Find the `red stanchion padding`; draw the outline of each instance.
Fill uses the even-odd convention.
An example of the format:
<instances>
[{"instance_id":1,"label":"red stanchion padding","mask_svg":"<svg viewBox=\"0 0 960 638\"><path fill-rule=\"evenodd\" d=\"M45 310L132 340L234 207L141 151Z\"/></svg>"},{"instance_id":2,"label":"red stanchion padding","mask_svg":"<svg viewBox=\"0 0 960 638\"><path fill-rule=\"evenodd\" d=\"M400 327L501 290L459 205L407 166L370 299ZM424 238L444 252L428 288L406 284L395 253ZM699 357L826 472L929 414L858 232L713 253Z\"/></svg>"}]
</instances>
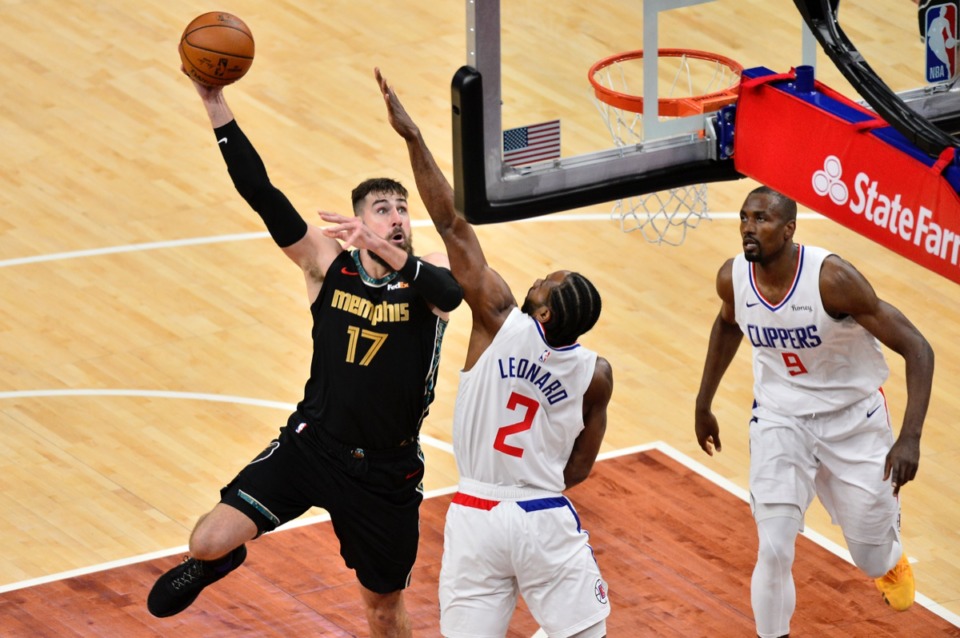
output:
<instances>
[{"instance_id":1,"label":"red stanchion padding","mask_svg":"<svg viewBox=\"0 0 960 638\"><path fill-rule=\"evenodd\" d=\"M876 122L854 124L792 93L792 85L784 89L783 75L756 78L743 81L736 110L734 165L739 172L777 190L846 227L955 282L960 283L960 196L940 172L954 156L943 157L932 167L875 136ZM813 91L874 118L878 116L816 81Z\"/></svg>"}]
</instances>

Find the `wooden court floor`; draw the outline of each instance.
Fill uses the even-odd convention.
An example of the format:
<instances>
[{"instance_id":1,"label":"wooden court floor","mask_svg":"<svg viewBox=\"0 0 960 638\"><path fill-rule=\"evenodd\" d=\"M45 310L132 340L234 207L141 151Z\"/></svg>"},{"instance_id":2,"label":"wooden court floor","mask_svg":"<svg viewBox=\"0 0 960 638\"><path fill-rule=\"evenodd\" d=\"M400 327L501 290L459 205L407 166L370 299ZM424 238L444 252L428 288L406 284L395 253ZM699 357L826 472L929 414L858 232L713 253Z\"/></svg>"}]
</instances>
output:
<instances>
[{"instance_id":1,"label":"wooden court floor","mask_svg":"<svg viewBox=\"0 0 960 638\"><path fill-rule=\"evenodd\" d=\"M41 632L41 619L84 636L126 615L150 633L142 607L146 583L176 557L196 519L214 504L220 487L272 438L301 392L309 364L309 320L301 276L283 257L233 190L196 95L178 69L176 44L184 24L211 6L188 0L152 3L1 0L0 7L0 353L0 602L10 632ZM257 38L257 58L249 75L226 94L275 181L308 220L318 209L347 212L350 188L369 176L384 175L414 185L404 146L387 125L371 69L379 64L419 123L444 172L451 176L449 79L466 58L463 2L376 3L366 0L305 3L231 0L217 7L247 19ZM603 452L609 454L660 441L742 490L747 487L747 424L752 392L748 350L740 351L715 400L725 450L710 459L698 449L693 433L693 403L717 302L713 280L722 261L740 251L735 212L754 183L745 180L709 186L710 216L677 247L656 246L620 229L607 204L519 223L478 227L488 259L519 295L539 276L562 267L590 276L604 297L604 315L582 342L611 360L616 383ZM921 636L908 624L933 608L941 619L960 615L960 412L960 336L957 286L822 218L804 215L798 223L798 241L828 247L853 262L930 339L938 358L918 478L902 490L903 535L926 606L889 619L862 578L805 540L799 560L825 559L824 568L798 563L803 635L844 635L848 613L880 635ZM684 524L685 509L718 495L692 476L667 487L635 472L608 474L606 460L587 484L571 492L592 530L618 605L610 622L664 623L663 636L693 619L728 618L734 627L748 627L749 599L743 588L755 533L743 502L722 498ZM504 126L562 118L564 156L607 147L610 137L589 97L585 69L606 54L639 47L638 2L532 0L504 4ZM284 531L261 541L244 569L178 629L232 622L270 634L272 620L286 612L305 627L339 609L342 632L358 633L353 585L322 525ZM779 71L799 63L799 19L790 0L717 0L661 19L661 46L696 46ZM898 91L922 85L922 54L911 0L844 0L840 18L871 64ZM447 491L458 479L449 446L455 389L469 329L469 311L455 310L444 344L437 398L424 428L427 491ZM442 496L425 506L425 536L413 602L431 622ZM607 505L638 511L637 530L646 529L642 509L655 488L664 538L635 538L605 520ZM905 403L903 362L890 352L891 376L885 388L896 428ZM410 194L418 253L442 249L416 194ZM281 567L296 547L316 544L304 583L288 583ZM807 530L840 547L844 539L816 503L807 516ZM817 77L849 95L849 87L821 53ZM832 569L830 596L844 611L831 616L815 573ZM740 584L724 594L707 574L729 559L726 575ZM668 551L690 563L660 568L656 557ZM294 592L257 608L262 590ZM677 580L676 588L656 587L649 573ZM30 596L45 597L47 614L39 612ZM252 595L225 596L236 586Z\"/></svg>"},{"instance_id":2,"label":"wooden court floor","mask_svg":"<svg viewBox=\"0 0 960 638\"><path fill-rule=\"evenodd\" d=\"M570 492L608 583L611 608L607 631L610 636L704 637L720 638L752 635L753 622L749 604L749 580L757 543L729 541L749 537L752 529L747 503L659 450L651 449L600 461L595 475ZM337 562L337 541L328 521L276 532L252 543L246 564L206 592L185 612L169 619L155 619L144 609L143 600L153 580L178 559L166 557L19 590L0 595L0 633L7 637L138 636L230 637L235 636L355 636L365 634L363 613L351 574ZM901 636L960 636L960 629L919 604L900 614L884 606L870 579L820 545L801 536L796 567L798 606L790 635L842 638ZM416 635L440 636L436 582L439 574L443 519L450 495L428 499L423 506L420 556L406 600ZM539 628L522 603L513 617L508 637L525 638L535 634Z\"/></svg>"}]
</instances>

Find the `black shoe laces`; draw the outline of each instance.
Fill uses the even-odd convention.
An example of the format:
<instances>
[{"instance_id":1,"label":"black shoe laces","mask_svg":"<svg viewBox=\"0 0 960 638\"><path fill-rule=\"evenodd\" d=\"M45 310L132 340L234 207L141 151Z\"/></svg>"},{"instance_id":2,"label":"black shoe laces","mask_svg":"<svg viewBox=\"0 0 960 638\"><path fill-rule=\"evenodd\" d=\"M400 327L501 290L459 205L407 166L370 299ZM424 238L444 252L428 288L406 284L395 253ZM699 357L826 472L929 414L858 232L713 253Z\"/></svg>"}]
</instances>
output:
<instances>
[{"instance_id":1,"label":"black shoe laces","mask_svg":"<svg viewBox=\"0 0 960 638\"><path fill-rule=\"evenodd\" d=\"M186 588L201 580L204 575L203 562L192 558L186 558L184 561L184 572L179 576L171 581L171 584L174 589L179 590Z\"/></svg>"}]
</instances>

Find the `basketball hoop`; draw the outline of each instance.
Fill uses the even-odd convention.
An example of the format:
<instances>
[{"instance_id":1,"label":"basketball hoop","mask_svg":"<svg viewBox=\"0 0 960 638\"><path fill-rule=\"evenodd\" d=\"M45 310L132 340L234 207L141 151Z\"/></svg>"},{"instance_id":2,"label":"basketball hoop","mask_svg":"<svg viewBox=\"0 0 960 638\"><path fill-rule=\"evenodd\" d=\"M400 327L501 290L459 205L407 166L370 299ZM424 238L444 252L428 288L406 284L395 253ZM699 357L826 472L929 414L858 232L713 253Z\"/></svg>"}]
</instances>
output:
<instances>
[{"instance_id":1,"label":"basketball hoop","mask_svg":"<svg viewBox=\"0 0 960 638\"><path fill-rule=\"evenodd\" d=\"M690 49L658 49L657 121L694 116L705 116L737 101L742 65L727 57L714 53ZM624 148L643 144L645 140L643 128L643 50L637 50L612 55L597 62L589 69L588 78L593 88L595 103L617 147ZM611 216L618 219L624 232L640 231L649 243L681 245L688 229L697 227L702 219L708 220L706 184L695 184L638 196L616 202ZM703 127L695 134L704 136Z\"/></svg>"}]
</instances>

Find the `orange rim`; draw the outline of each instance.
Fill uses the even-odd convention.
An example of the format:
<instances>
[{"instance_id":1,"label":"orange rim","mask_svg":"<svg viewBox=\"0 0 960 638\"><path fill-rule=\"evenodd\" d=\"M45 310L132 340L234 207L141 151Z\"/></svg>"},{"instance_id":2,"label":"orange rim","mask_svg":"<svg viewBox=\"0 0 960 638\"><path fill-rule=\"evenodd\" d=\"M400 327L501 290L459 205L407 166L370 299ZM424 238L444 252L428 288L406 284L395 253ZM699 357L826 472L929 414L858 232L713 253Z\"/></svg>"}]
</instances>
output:
<instances>
[{"instance_id":1,"label":"orange rim","mask_svg":"<svg viewBox=\"0 0 960 638\"><path fill-rule=\"evenodd\" d=\"M737 75L736 83L724 89L704 94L679 98L658 98L658 115L668 117L682 117L713 112L736 101L739 95L740 77L743 71L742 65L730 58L715 53L691 49L674 49L667 48L659 50L659 57L685 57L715 62L724 65ZM612 55L593 64L588 73L588 79L593 87L597 99L611 106L630 112L643 113L643 97L619 92L603 86L594 78L598 72L614 64L643 57L643 50L636 50Z\"/></svg>"}]
</instances>

